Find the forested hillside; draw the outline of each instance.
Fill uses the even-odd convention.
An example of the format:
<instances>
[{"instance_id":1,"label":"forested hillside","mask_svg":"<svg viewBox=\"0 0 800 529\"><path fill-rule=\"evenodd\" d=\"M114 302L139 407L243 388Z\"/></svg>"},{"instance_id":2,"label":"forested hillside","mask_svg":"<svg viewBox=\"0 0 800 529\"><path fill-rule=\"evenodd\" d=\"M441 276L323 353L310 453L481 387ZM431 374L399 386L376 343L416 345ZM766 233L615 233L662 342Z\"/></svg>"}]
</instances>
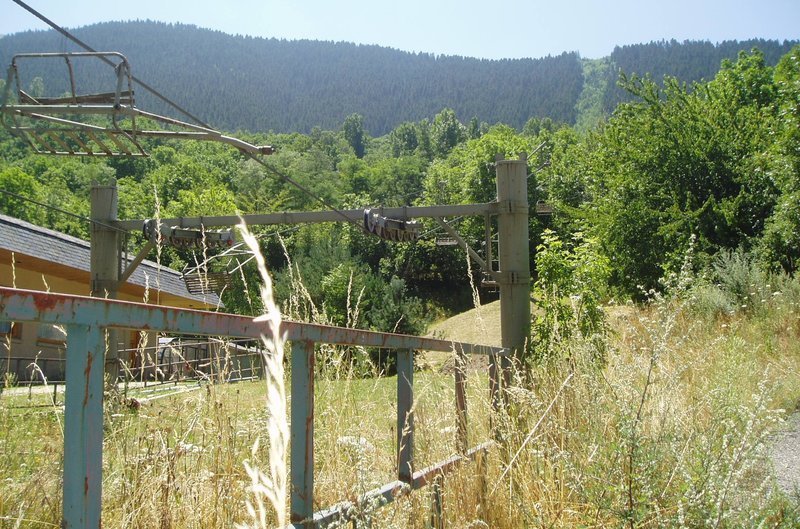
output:
<instances>
[{"instance_id":1,"label":"forested hillside","mask_svg":"<svg viewBox=\"0 0 800 529\"><path fill-rule=\"evenodd\" d=\"M191 26L141 21L103 23L74 30L75 35L98 50L123 52L131 61L134 74L212 125L225 130L309 132L315 127L334 130L352 113L362 114L365 131L374 136L384 135L404 121L429 120L444 108L451 108L461 122L505 123L519 130L531 118L547 118L560 123L572 124L602 114L607 116L620 101L629 100L625 91L615 86L619 71L651 75L659 82L665 74L677 76L682 82L712 78L723 58L734 59L739 51L758 47L772 66L791 46L773 41L726 42L716 45L706 42L664 42L615 48L598 77L592 61L581 61L576 53L565 52L558 56L534 59L492 60L410 53L382 47L315 41L291 41L235 36ZM21 33L0 37L0 63L5 67L14 53L76 50L76 46L54 31ZM67 90L64 66L53 63L44 68L23 72L23 83L31 83L36 76L44 80L42 87L48 94ZM167 109L140 90L137 102L141 108L162 112ZM98 70L87 70L85 78L94 79ZM591 94L583 93L587 78Z\"/></svg>"},{"instance_id":2,"label":"forested hillside","mask_svg":"<svg viewBox=\"0 0 800 529\"><path fill-rule=\"evenodd\" d=\"M688 41L680 42L675 40L651 42L646 44L616 46L609 58L612 67L607 71L608 87L604 97L604 111L611 112L620 102L633 100L635 96L615 83L621 71L628 76L636 75L643 76L649 75L652 79L660 82L667 75L687 83L712 79L716 74L722 61L726 59L735 60L739 52L759 49L763 54L767 64L776 65L781 56L787 54L796 42L783 41L783 43L761 39L753 39L744 41L724 41L715 45L709 42Z\"/></svg>"},{"instance_id":3,"label":"forested hillside","mask_svg":"<svg viewBox=\"0 0 800 529\"><path fill-rule=\"evenodd\" d=\"M269 165L334 206L350 208L483 202L495 199L494 156L529 152L529 201L546 200L557 209L553 218L531 217L531 268L538 274L537 255L579 253L565 262L561 277L580 277L570 267L597 266L595 280L606 297L639 298L644 291L665 289L664 279L687 267L713 282L716 259L733 255L764 270L796 272L800 257L800 68L800 45L771 67L761 52L743 53L736 62L725 61L714 78L691 89L672 77L664 88L646 79L629 83L636 100L619 105L611 116L586 132L545 119L531 119L521 131L503 123L489 127L462 123L452 109L444 109L429 120L403 122L385 136L369 137L359 114L352 114L335 130L316 129L310 133L239 135L255 144L274 144L278 153L266 158ZM15 195L3 194L1 212L87 238L88 223L27 201L24 197L80 215L87 216L90 181L116 177L120 185L120 218L168 217L320 209L320 202L225 145L145 139L150 158L101 160L49 157L32 154L25 144L2 130L0 138L0 188ZM383 330L419 331L439 310L456 310L471 302L467 266L462 250L435 244L442 229L426 221L420 242L390 243L365 234L351 225L287 227L282 231L286 252L272 230L263 231L263 241L283 302L301 303L292 309L298 317L320 310L332 323L347 324L354 303L364 308L357 324ZM460 233L478 249L484 236L481 218L456 221ZM179 269L198 258L186 250L165 249L160 255L162 262ZM228 309L248 312L254 308L242 287L226 292ZM287 290L300 270L308 297L293 301Z\"/></svg>"},{"instance_id":4,"label":"forested hillside","mask_svg":"<svg viewBox=\"0 0 800 529\"><path fill-rule=\"evenodd\" d=\"M192 26L145 22L99 24L75 30L75 35L96 49L121 51L132 61L133 73L217 127L229 130L308 132L314 127L333 129L355 111L364 116L364 125L371 134L382 135L401 122L430 118L444 107L453 108L462 121L474 117L489 123L504 122L520 128L530 116L547 116L562 122L574 121L574 103L582 87L582 72L575 53L540 59L487 61L470 58L409 53L387 48L341 43L236 37ZM10 56L17 52L74 50L74 46L55 32L25 32L0 39L0 64L9 64ZM63 72L36 72L44 78L46 86L60 81L59 89L66 89ZM139 103L152 108L154 102L143 98Z\"/></svg>"}]
</instances>

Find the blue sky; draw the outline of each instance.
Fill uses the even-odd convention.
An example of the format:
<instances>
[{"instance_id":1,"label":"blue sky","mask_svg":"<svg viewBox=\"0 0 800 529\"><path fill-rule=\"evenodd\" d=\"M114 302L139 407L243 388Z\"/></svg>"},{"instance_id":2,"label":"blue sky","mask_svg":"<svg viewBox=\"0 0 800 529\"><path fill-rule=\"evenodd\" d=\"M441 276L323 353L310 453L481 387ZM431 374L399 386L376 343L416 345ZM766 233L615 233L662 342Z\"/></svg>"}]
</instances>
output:
<instances>
[{"instance_id":1,"label":"blue sky","mask_svg":"<svg viewBox=\"0 0 800 529\"><path fill-rule=\"evenodd\" d=\"M406 0L389 2L381 0L251 0L229 1L187 0L134 0L126 2L112 2L108 0L26 0L29 5L62 26L73 28L102 21L145 19L193 24L234 34L291 39L329 40L381 45L403 50L497 59L557 55L564 51L578 51L583 57L594 58L609 55L615 46L663 39L719 41L733 39L763 38L772 39L800 39L800 0L675 0L646 2L630 0L499 0L478 2L471 0ZM11 0L0 0L0 35L31 29L42 29L46 26Z\"/></svg>"}]
</instances>

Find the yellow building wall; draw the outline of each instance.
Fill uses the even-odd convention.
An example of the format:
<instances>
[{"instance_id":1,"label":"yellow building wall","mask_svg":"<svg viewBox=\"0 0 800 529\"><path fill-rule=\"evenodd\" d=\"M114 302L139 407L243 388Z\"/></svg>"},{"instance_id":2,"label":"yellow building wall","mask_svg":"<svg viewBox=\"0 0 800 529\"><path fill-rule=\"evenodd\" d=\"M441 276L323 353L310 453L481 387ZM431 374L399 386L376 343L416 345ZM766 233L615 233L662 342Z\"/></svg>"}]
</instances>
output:
<instances>
[{"instance_id":1,"label":"yellow building wall","mask_svg":"<svg viewBox=\"0 0 800 529\"><path fill-rule=\"evenodd\" d=\"M62 380L63 374L66 335L56 327L26 323L15 323L17 330L11 335L0 335L0 374L8 370L20 380L27 380L31 377L40 381L41 374L31 365L34 361L43 374L50 380ZM68 279L50 274L45 274L18 266L13 267L8 263L0 263L0 286L86 296L90 294L87 273L85 281ZM143 347L154 347L157 343L157 333L147 333L143 342L138 331L117 331L121 361L134 365L137 361L136 352L131 350ZM118 299L126 301L143 302L143 298L124 292L119 292Z\"/></svg>"}]
</instances>

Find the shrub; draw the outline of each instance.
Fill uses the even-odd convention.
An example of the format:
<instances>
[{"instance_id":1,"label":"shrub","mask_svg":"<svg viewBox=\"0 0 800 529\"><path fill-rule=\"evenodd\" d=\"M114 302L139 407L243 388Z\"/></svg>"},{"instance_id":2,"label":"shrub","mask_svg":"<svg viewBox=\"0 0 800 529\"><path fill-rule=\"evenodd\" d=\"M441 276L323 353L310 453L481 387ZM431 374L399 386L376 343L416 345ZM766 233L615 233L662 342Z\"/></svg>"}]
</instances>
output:
<instances>
[{"instance_id":1,"label":"shrub","mask_svg":"<svg viewBox=\"0 0 800 529\"><path fill-rule=\"evenodd\" d=\"M561 356L570 356L573 345L572 339L593 343L595 358L602 360L605 355L605 337L607 330L605 315L600 302L610 271L609 262L598 250L597 240L583 237L582 233L576 233L570 244L566 244L552 230L544 230L542 243L537 247L536 268L538 276L533 288L541 311L537 316L532 328L534 356L537 360Z\"/></svg>"}]
</instances>

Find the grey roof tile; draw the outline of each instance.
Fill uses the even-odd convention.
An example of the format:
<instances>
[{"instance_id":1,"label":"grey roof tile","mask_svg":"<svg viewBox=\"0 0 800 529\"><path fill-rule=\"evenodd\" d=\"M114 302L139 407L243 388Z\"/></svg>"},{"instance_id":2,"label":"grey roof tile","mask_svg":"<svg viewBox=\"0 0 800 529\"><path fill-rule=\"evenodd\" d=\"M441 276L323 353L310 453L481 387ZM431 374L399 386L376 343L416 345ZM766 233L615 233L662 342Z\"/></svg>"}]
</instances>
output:
<instances>
[{"instance_id":1,"label":"grey roof tile","mask_svg":"<svg viewBox=\"0 0 800 529\"><path fill-rule=\"evenodd\" d=\"M53 230L45 228L0 213L0 248L17 253L53 262L78 270L90 272L90 242ZM149 288L196 301L213 305L220 304L218 296L213 293L205 295L196 295L189 292L179 272L145 259L134 271L127 283ZM135 256L129 255L130 260Z\"/></svg>"}]
</instances>

